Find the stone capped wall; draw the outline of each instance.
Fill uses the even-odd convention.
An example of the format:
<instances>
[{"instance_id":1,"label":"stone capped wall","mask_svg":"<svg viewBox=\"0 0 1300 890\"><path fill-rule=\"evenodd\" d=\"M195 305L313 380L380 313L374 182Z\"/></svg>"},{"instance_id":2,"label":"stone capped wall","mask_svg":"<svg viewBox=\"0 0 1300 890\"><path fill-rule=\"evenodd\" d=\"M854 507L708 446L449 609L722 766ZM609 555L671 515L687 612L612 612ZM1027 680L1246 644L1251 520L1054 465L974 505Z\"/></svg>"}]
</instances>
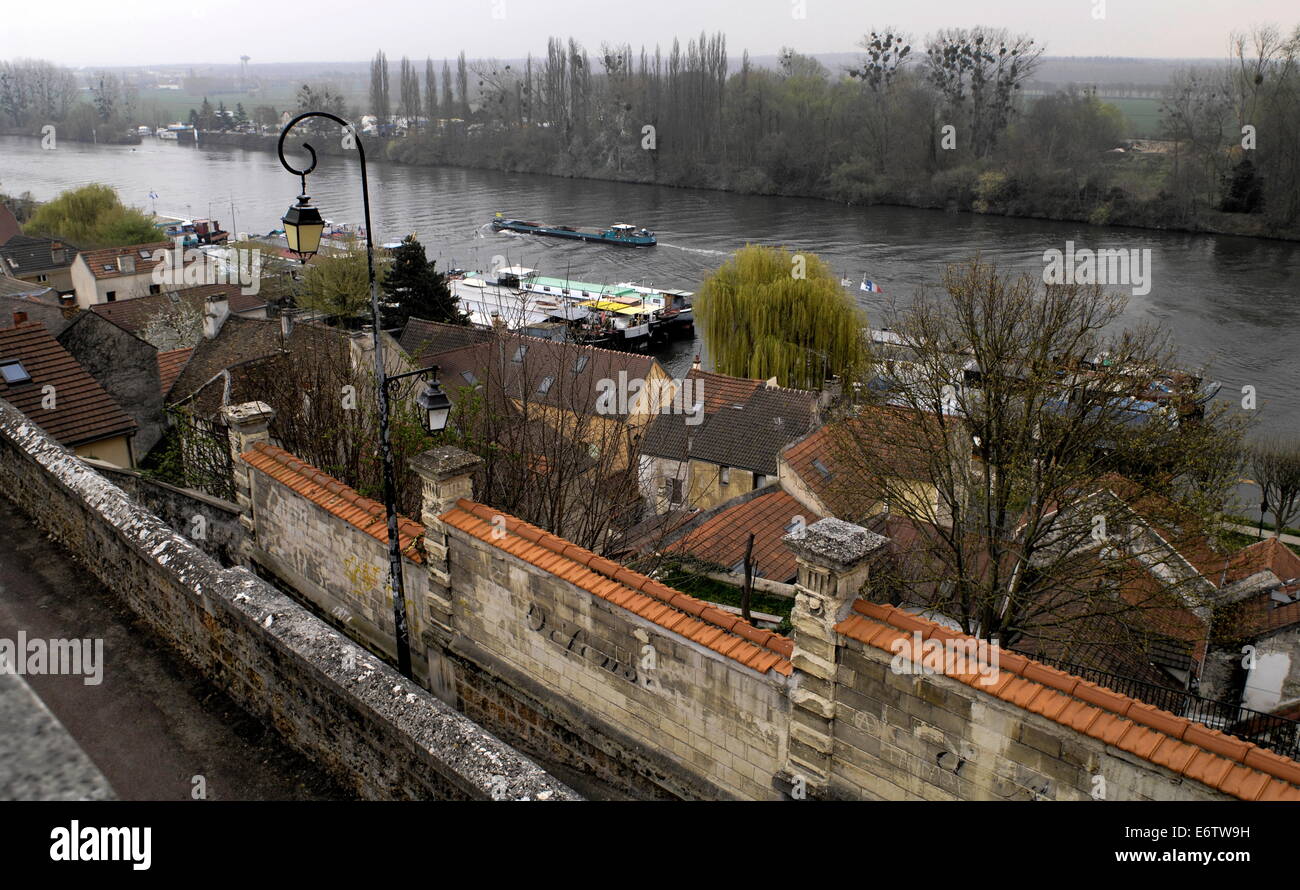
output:
<instances>
[{"instance_id":1,"label":"stone capped wall","mask_svg":"<svg viewBox=\"0 0 1300 890\"><path fill-rule=\"evenodd\" d=\"M304 607L240 567L224 569L52 439L8 403L0 399L0 494L29 515L124 601L155 632L246 709L279 731L289 743L317 762L360 797L378 799L572 799L577 795L529 760L441 702L317 618Z\"/></svg>"}]
</instances>

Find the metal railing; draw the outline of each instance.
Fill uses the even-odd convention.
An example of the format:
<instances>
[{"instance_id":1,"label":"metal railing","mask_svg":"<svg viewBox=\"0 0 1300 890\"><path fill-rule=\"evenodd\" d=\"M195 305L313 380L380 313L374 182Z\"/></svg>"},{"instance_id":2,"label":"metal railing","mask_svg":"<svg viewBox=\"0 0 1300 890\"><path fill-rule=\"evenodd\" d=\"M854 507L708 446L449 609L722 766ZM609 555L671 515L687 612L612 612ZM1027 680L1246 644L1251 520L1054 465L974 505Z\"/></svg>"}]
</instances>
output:
<instances>
[{"instance_id":1,"label":"metal railing","mask_svg":"<svg viewBox=\"0 0 1300 890\"><path fill-rule=\"evenodd\" d=\"M1046 657L1025 654L1030 658L1109 688L1114 691L1250 742L1294 760L1300 760L1300 722L1216 700L1205 698L1188 691L1146 682Z\"/></svg>"}]
</instances>

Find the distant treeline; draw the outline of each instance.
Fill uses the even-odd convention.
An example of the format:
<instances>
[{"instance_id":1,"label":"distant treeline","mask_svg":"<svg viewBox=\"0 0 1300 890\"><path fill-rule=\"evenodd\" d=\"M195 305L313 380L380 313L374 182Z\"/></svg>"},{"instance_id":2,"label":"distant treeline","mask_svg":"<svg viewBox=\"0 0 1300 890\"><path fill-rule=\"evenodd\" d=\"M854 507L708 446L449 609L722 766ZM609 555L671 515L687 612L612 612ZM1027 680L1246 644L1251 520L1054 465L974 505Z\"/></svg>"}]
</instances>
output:
<instances>
[{"instance_id":1,"label":"distant treeline","mask_svg":"<svg viewBox=\"0 0 1300 890\"><path fill-rule=\"evenodd\" d=\"M439 79L431 59L420 68L403 57L390 87L390 64L381 52L372 65L369 105L384 132L396 132L387 153L394 160L724 189L748 193L810 196L860 204L887 203L1119 224L1297 236L1300 221L1300 28L1289 36L1265 26L1234 38L1232 59L1212 70L1183 69L1164 89L1161 145L1132 147L1121 111L1085 90L1028 98L1021 95L1043 52L1030 38L988 28L944 29L917 47L907 36L880 29L864 37L859 64L834 73L813 58L784 50L777 70L755 67L745 52L736 66L721 34L674 43L668 53L605 45L594 55L573 40L550 39L546 57L511 66L490 61L443 63Z\"/></svg>"}]
</instances>

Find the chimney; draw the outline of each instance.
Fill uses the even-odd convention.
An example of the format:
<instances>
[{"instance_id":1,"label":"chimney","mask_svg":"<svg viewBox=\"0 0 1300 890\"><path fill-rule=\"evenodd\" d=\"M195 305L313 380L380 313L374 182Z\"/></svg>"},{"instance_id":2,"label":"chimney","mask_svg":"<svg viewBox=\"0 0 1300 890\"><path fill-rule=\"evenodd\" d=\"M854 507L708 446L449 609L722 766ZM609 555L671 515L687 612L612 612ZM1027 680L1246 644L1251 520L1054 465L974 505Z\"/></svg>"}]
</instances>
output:
<instances>
[{"instance_id":1,"label":"chimney","mask_svg":"<svg viewBox=\"0 0 1300 890\"><path fill-rule=\"evenodd\" d=\"M51 241L51 260L53 264L58 265L64 264L66 257L66 252L63 244L59 241Z\"/></svg>"},{"instance_id":2,"label":"chimney","mask_svg":"<svg viewBox=\"0 0 1300 890\"><path fill-rule=\"evenodd\" d=\"M505 322L501 315L497 312L493 312L491 318L491 323L493 331L498 335L504 333L506 328Z\"/></svg>"},{"instance_id":3,"label":"chimney","mask_svg":"<svg viewBox=\"0 0 1300 890\"><path fill-rule=\"evenodd\" d=\"M13 314L13 324L15 328L27 322L28 317L26 312L16 311Z\"/></svg>"},{"instance_id":4,"label":"chimney","mask_svg":"<svg viewBox=\"0 0 1300 890\"><path fill-rule=\"evenodd\" d=\"M203 322L203 331L205 339L213 339L218 336L226 319L229 315L229 305L227 296L224 292L208 297Z\"/></svg>"},{"instance_id":5,"label":"chimney","mask_svg":"<svg viewBox=\"0 0 1300 890\"><path fill-rule=\"evenodd\" d=\"M288 339L293 331L294 323L294 310L286 309L281 312L280 318L281 330L281 334L284 339Z\"/></svg>"},{"instance_id":6,"label":"chimney","mask_svg":"<svg viewBox=\"0 0 1300 890\"><path fill-rule=\"evenodd\" d=\"M695 354L691 369L691 370L696 371L701 371L701 359L699 354Z\"/></svg>"}]
</instances>

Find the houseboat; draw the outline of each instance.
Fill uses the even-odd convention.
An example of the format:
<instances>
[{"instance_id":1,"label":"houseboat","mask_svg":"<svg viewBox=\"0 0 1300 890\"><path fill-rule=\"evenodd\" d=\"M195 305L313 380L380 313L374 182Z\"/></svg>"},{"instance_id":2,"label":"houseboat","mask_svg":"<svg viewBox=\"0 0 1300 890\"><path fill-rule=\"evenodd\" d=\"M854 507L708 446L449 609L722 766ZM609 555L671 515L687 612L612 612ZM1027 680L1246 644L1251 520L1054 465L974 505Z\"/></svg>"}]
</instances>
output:
<instances>
[{"instance_id":1,"label":"houseboat","mask_svg":"<svg viewBox=\"0 0 1300 890\"><path fill-rule=\"evenodd\" d=\"M526 234L541 235L622 246L643 247L656 245L657 239L653 232L625 223L616 223L604 229L557 225L507 218L499 212L491 223L495 232L508 231Z\"/></svg>"},{"instance_id":2,"label":"houseboat","mask_svg":"<svg viewBox=\"0 0 1300 890\"><path fill-rule=\"evenodd\" d=\"M629 283L606 285L541 276L534 270L513 265L488 273L463 273L449 277L451 288L475 323L486 326L496 319L514 330L556 321L568 326L567 338L590 344L639 351L675 336L693 334L691 292L663 290Z\"/></svg>"}]
</instances>

